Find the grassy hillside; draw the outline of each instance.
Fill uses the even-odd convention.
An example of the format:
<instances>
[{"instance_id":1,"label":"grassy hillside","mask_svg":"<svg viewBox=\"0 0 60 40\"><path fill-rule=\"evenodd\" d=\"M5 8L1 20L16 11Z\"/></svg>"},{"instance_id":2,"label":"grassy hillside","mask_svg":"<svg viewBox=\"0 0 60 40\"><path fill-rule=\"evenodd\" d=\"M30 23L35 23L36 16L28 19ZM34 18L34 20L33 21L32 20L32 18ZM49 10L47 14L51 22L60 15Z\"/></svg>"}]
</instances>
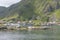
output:
<instances>
[{"instance_id":1,"label":"grassy hillside","mask_svg":"<svg viewBox=\"0 0 60 40\"><path fill-rule=\"evenodd\" d=\"M55 12L54 12L56 16L56 21L59 21L60 23L60 8L59 10L55 10Z\"/></svg>"},{"instance_id":2,"label":"grassy hillside","mask_svg":"<svg viewBox=\"0 0 60 40\"><path fill-rule=\"evenodd\" d=\"M59 16L60 14L59 14L60 12L59 12L60 11L59 9L60 9L60 0L21 0L20 2L9 7L8 8L5 12L6 15L5 18L7 18L9 21L10 19L15 19L15 20L23 20L24 22L25 20L39 20L43 22L48 22L48 21L52 21L48 19L51 19L51 17L54 17L55 19L59 19L60 18L60 16ZM18 16L16 16L16 13ZM55 18L54 16L56 16ZM56 13L56 14L55 14ZM53 14L53 15L52 14ZM55 15L54 14L55 14ZM54 16L53 15L54 15ZM5 20L6 20L6 19ZM53 20L54 21L54 20Z\"/></svg>"}]
</instances>

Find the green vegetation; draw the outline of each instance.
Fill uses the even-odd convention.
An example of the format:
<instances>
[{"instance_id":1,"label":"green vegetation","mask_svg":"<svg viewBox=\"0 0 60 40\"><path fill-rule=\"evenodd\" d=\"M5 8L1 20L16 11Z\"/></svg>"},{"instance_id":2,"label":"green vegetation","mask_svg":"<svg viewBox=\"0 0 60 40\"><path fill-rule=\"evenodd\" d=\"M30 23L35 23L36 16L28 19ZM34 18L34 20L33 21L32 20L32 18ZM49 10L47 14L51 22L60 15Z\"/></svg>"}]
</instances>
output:
<instances>
[{"instance_id":1,"label":"green vegetation","mask_svg":"<svg viewBox=\"0 0 60 40\"><path fill-rule=\"evenodd\" d=\"M21 20L22 21L36 20L36 21L34 21L36 24L39 24L40 22L48 22L48 21L51 21L52 16L54 18L58 20L60 19L60 12L59 11L60 11L60 0L21 0L22 1L7 8L6 11L4 10L4 13L3 14L5 14L5 15L3 15L3 17L2 20L12 20L12 19L15 19L15 20ZM55 18L54 16L56 16ZM37 20L39 20L38 22ZM55 15L53 16L53 15ZM54 21L54 20L53 20ZM39 22L39 23L38 23Z\"/></svg>"},{"instance_id":2,"label":"green vegetation","mask_svg":"<svg viewBox=\"0 0 60 40\"><path fill-rule=\"evenodd\" d=\"M56 10L55 13L57 21L60 21L60 9L58 10Z\"/></svg>"}]
</instances>

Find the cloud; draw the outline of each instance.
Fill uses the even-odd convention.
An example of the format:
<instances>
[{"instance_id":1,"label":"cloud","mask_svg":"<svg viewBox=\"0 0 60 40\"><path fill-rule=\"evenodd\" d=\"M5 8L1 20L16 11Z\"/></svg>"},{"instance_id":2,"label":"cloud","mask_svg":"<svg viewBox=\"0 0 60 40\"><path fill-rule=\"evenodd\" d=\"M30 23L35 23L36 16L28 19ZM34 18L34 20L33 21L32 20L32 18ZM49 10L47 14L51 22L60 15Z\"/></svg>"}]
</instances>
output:
<instances>
[{"instance_id":1,"label":"cloud","mask_svg":"<svg viewBox=\"0 0 60 40\"><path fill-rule=\"evenodd\" d=\"M0 0L0 6L4 6L7 7L11 5L20 1L22 0Z\"/></svg>"}]
</instances>

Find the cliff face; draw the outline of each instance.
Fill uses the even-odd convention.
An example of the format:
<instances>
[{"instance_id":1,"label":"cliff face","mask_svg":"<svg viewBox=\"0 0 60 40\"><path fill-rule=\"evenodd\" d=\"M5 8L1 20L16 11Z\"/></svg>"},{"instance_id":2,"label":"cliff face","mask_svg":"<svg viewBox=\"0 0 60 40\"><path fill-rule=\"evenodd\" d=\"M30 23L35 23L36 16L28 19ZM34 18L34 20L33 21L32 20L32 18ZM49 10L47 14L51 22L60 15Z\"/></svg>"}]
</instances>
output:
<instances>
[{"instance_id":1,"label":"cliff face","mask_svg":"<svg viewBox=\"0 0 60 40\"><path fill-rule=\"evenodd\" d=\"M60 0L21 0L20 2L9 7L5 13L6 14L7 14L5 18L7 17L9 19L24 20L32 20L30 19L34 20L47 21L49 21L49 18L54 17L52 15L54 14L56 17L56 19L60 19L59 14L60 16L59 12L60 14L59 10L60 12L59 8L60 10Z\"/></svg>"},{"instance_id":2,"label":"cliff face","mask_svg":"<svg viewBox=\"0 0 60 40\"><path fill-rule=\"evenodd\" d=\"M39 15L41 20L44 21L48 21L49 18L50 20L52 17L52 20L49 21L55 21L53 20L55 19L56 20L57 19L58 21L58 17L57 17L59 14L60 13L55 11L58 11L60 8L60 0L35 0L34 3L33 3L35 8L33 9L35 9L34 12ZM59 16L59 18L60 18L60 17Z\"/></svg>"}]
</instances>

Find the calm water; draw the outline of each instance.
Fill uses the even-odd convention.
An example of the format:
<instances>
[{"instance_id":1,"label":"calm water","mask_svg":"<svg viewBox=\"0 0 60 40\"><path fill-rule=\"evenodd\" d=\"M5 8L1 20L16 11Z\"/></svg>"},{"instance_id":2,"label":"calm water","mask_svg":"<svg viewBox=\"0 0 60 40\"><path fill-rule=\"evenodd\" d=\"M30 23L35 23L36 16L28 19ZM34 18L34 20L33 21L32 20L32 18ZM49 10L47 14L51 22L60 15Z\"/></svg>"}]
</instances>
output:
<instances>
[{"instance_id":1,"label":"calm water","mask_svg":"<svg viewBox=\"0 0 60 40\"><path fill-rule=\"evenodd\" d=\"M28 31L24 30L26 31L0 31L0 40L60 40L60 27L58 26L53 26L52 29L46 30L38 30Z\"/></svg>"}]
</instances>

